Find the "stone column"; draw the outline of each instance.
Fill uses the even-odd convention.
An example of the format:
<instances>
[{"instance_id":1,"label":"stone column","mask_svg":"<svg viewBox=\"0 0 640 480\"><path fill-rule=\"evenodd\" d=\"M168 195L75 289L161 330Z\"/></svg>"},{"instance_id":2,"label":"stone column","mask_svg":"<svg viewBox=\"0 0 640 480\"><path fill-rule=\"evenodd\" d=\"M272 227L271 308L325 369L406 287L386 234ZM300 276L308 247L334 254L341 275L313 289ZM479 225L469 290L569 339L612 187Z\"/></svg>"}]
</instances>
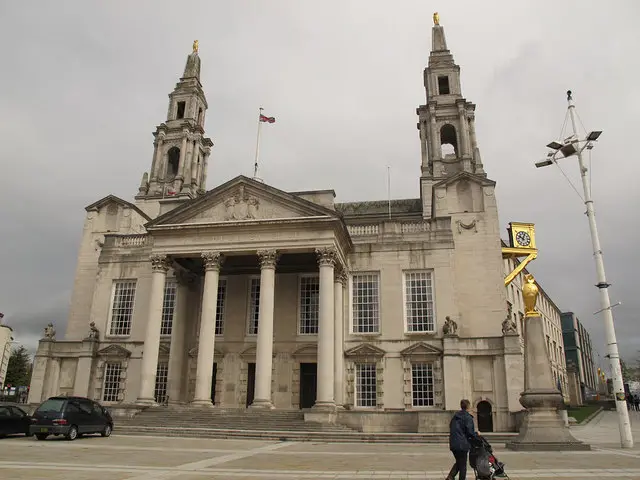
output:
<instances>
[{"instance_id":1,"label":"stone column","mask_svg":"<svg viewBox=\"0 0 640 480\"><path fill-rule=\"evenodd\" d=\"M275 272L278 254L275 250L265 250L257 252L260 259L261 269L259 305L258 335L256 353L255 397L251 407L255 408L274 409L271 398L273 339L273 328L275 285Z\"/></svg>"},{"instance_id":2,"label":"stone column","mask_svg":"<svg viewBox=\"0 0 640 480\"><path fill-rule=\"evenodd\" d=\"M191 186L192 180L193 159L195 147L195 141L194 143L195 136L190 135L186 138L188 138L188 147L187 151L185 155L185 161L183 171L183 176L184 178L182 187L182 191L188 193Z\"/></svg>"},{"instance_id":3,"label":"stone column","mask_svg":"<svg viewBox=\"0 0 640 480\"><path fill-rule=\"evenodd\" d=\"M466 114L464 106L464 102L460 101L458 104L459 129L461 148L460 147L459 157L465 157L470 155L468 130L467 125Z\"/></svg>"},{"instance_id":4,"label":"stone column","mask_svg":"<svg viewBox=\"0 0 640 480\"><path fill-rule=\"evenodd\" d=\"M348 277L346 272L343 270L336 274L334 284L334 319L335 323L334 328L334 394L336 406L342 407L344 403L344 387L343 383L344 375L344 303L344 289L347 284Z\"/></svg>"},{"instance_id":5,"label":"stone column","mask_svg":"<svg viewBox=\"0 0 640 480\"><path fill-rule=\"evenodd\" d=\"M212 376L214 359L215 326L217 305L217 296L220 270L223 259L222 254L218 252L203 252L202 256L205 268L205 273L201 314L198 348L196 382L193 405L212 406L211 397Z\"/></svg>"},{"instance_id":6,"label":"stone column","mask_svg":"<svg viewBox=\"0 0 640 480\"><path fill-rule=\"evenodd\" d=\"M208 164L208 159L212 150L208 147L204 149L204 156L202 162L202 167L201 165L202 170L201 181L199 178L199 189L205 192L206 188L206 184Z\"/></svg>"},{"instance_id":7,"label":"stone column","mask_svg":"<svg viewBox=\"0 0 640 480\"><path fill-rule=\"evenodd\" d=\"M182 270L176 271L176 277L178 285L176 298L174 307L175 311L172 324L168 371L167 388L168 402L173 404L182 402L181 395L182 391L184 369L185 347L185 332L189 299L189 294L190 288L195 281L195 277L192 273Z\"/></svg>"},{"instance_id":8,"label":"stone column","mask_svg":"<svg viewBox=\"0 0 640 480\"><path fill-rule=\"evenodd\" d=\"M144 405L151 405L155 404L154 394L158 360L161 328L162 312L164 300L164 294L166 275L170 265L170 261L166 254L154 254L149 257L152 265L152 275L151 288L148 311L146 335L143 350L140 381L140 389L138 398L136 403Z\"/></svg>"},{"instance_id":9,"label":"stone column","mask_svg":"<svg viewBox=\"0 0 640 480\"><path fill-rule=\"evenodd\" d=\"M179 161L178 170L174 183L174 189L177 193L181 193L181 188L184 181L185 164L187 157L187 143L189 135L186 129L183 133L182 143L181 145Z\"/></svg>"},{"instance_id":10,"label":"stone column","mask_svg":"<svg viewBox=\"0 0 640 480\"><path fill-rule=\"evenodd\" d=\"M337 256L335 249L328 247L316 249L319 266L319 320L317 366L317 392L316 403L313 408L326 409L335 409L334 388L334 268Z\"/></svg>"}]
</instances>

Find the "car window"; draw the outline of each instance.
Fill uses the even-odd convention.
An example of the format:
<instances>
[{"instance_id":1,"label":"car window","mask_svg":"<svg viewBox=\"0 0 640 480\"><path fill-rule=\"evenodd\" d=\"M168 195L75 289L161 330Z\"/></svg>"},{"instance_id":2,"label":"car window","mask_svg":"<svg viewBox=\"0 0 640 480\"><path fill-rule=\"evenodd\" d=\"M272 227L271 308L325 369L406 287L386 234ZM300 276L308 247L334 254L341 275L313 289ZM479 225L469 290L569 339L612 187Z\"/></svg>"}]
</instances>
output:
<instances>
[{"instance_id":1,"label":"car window","mask_svg":"<svg viewBox=\"0 0 640 480\"><path fill-rule=\"evenodd\" d=\"M80 413L80 410L77 404L69 402L67 405L66 409L66 413Z\"/></svg>"},{"instance_id":2,"label":"car window","mask_svg":"<svg viewBox=\"0 0 640 480\"><path fill-rule=\"evenodd\" d=\"M13 415L13 416L21 418L25 416L26 416L26 414L23 410L18 407L10 406L12 407L9 407Z\"/></svg>"},{"instance_id":3,"label":"car window","mask_svg":"<svg viewBox=\"0 0 640 480\"><path fill-rule=\"evenodd\" d=\"M44 402L37 408L36 412L62 412L66 401L65 399L49 399Z\"/></svg>"},{"instance_id":4,"label":"car window","mask_svg":"<svg viewBox=\"0 0 640 480\"><path fill-rule=\"evenodd\" d=\"M92 403L92 411L94 415L102 416L103 415L103 411L102 407L98 404L96 403Z\"/></svg>"},{"instance_id":5,"label":"car window","mask_svg":"<svg viewBox=\"0 0 640 480\"><path fill-rule=\"evenodd\" d=\"M12 415L11 414L8 407L0 407L0 418L8 418Z\"/></svg>"},{"instance_id":6,"label":"car window","mask_svg":"<svg viewBox=\"0 0 640 480\"><path fill-rule=\"evenodd\" d=\"M89 414L91 414L92 410L92 403L84 400L80 400L76 403L81 412Z\"/></svg>"}]
</instances>

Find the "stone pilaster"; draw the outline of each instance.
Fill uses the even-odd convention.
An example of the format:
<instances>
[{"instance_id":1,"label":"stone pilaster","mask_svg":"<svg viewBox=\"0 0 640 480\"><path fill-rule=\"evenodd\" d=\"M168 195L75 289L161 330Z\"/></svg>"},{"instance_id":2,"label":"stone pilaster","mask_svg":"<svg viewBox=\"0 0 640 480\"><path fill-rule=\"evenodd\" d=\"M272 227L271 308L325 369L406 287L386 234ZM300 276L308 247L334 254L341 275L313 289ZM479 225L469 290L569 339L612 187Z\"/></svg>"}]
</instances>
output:
<instances>
[{"instance_id":1,"label":"stone pilaster","mask_svg":"<svg viewBox=\"0 0 640 480\"><path fill-rule=\"evenodd\" d=\"M176 274L177 284L178 282L174 314L171 332L171 345L170 345L167 388L168 399L169 403L180 403L182 400L181 396L184 376L184 360L186 356L186 339L185 334L190 290L195 282L195 275L189 272L180 269Z\"/></svg>"},{"instance_id":2,"label":"stone pilaster","mask_svg":"<svg viewBox=\"0 0 640 480\"><path fill-rule=\"evenodd\" d=\"M151 291L149 303L146 333L142 360L140 384L140 392L136 403L146 405L151 405L155 404L154 394L158 360L160 340L161 325L166 275L171 263L167 255L161 254L152 254L150 258L152 269L152 276Z\"/></svg>"},{"instance_id":3,"label":"stone pilaster","mask_svg":"<svg viewBox=\"0 0 640 480\"><path fill-rule=\"evenodd\" d=\"M349 277L344 269L335 273L334 290L334 385L334 397L336 406L343 407L344 401L344 306L344 291Z\"/></svg>"},{"instance_id":4,"label":"stone pilaster","mask_svg":"<svg viewBox=\"0 0 640 480\"><path fill-rule=\"evenodd\" d=\"M251 408L273 409L271 390L272 386L273 342L274 301L275 293L275 275L278 252L274 250L262 250L257 252L260 260L261 269L259 307L258 334L256 352L255 395Z\"/></svg>"},{"instance_id":5,"label":"stone pilaster","mask_svg":"<svg viewBox=\"0 0 640 480\"><path fill-rule=\"evenodd\" d=\"M202 256L204 263L205 273L201 314L198 349L195 392L193 405L213 406L211 400L211 387L214 358L215 338L215 325L217 305L217 296L219 280L219 275L223 259L222 253L217 252L203 252Z\"/></svg>"}]
</instances>

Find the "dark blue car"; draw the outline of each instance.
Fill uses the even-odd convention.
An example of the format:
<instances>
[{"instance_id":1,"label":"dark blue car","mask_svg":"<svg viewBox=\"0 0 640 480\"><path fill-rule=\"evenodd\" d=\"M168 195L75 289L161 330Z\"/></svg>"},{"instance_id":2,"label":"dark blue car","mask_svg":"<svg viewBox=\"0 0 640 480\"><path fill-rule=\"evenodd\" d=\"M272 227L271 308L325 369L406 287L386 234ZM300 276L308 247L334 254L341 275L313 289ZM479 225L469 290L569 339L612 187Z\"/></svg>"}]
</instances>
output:
<instances>
[{"instance_id":1,"label":"dark blue car","mask_svg":"<svg viewBox=\"0 0 640 480\"><path fill-rule=\"evenodd\" d=\"M100 434L104 437L110 436L113 429L113 420L108 410L95 401L82 397L51 397L40 405L34 412L31 419L30 433L36 436L37 440L44 440L50 435L63 435L69 440L74 440L79 436L86 434Z\"/></svg>"}]
</instances>

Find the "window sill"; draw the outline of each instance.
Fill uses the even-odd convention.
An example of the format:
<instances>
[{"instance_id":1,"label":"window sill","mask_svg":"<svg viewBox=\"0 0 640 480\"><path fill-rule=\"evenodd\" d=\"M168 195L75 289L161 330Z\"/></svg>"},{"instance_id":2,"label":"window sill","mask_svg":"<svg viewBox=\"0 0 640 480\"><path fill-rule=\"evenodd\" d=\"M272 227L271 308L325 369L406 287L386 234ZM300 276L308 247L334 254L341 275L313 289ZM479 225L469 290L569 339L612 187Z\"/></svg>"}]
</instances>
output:
<instances>
[{"instance_id":1,"label":"window sill","mask_svg":"<svg viewBox=\"0 0 640 480\"><path fill-rule=\"evenodd\" d=\"M350 332L349 334L350 336L359 337L378 337L382 335L382 333L380 332L368 332L364 333L356 332Z\"/></svg>"},{"instance_id":2,"label":"window sill","mask_svg":"<svg viewBox=\"0 0 640 480\"><path fill-rule=\"evenodd\" d=\"M433 336L437 334L437 333L436 329L432 331L415 331L411 332L405 331L404 334L406 336Z\"/></svg>"},{"instance_id":3,"label":"window sill","mask_svg":"<svg viewBox=\"0 0 640 480\"><path fill-rule=\"evenodd\" d=\"M124 335L114 335L108 334L110 335L105 335L105 340L114 339L114 340L118 340L127 339L131 337L131 335L130 334Z\"/></svg>"}]
</instances>

